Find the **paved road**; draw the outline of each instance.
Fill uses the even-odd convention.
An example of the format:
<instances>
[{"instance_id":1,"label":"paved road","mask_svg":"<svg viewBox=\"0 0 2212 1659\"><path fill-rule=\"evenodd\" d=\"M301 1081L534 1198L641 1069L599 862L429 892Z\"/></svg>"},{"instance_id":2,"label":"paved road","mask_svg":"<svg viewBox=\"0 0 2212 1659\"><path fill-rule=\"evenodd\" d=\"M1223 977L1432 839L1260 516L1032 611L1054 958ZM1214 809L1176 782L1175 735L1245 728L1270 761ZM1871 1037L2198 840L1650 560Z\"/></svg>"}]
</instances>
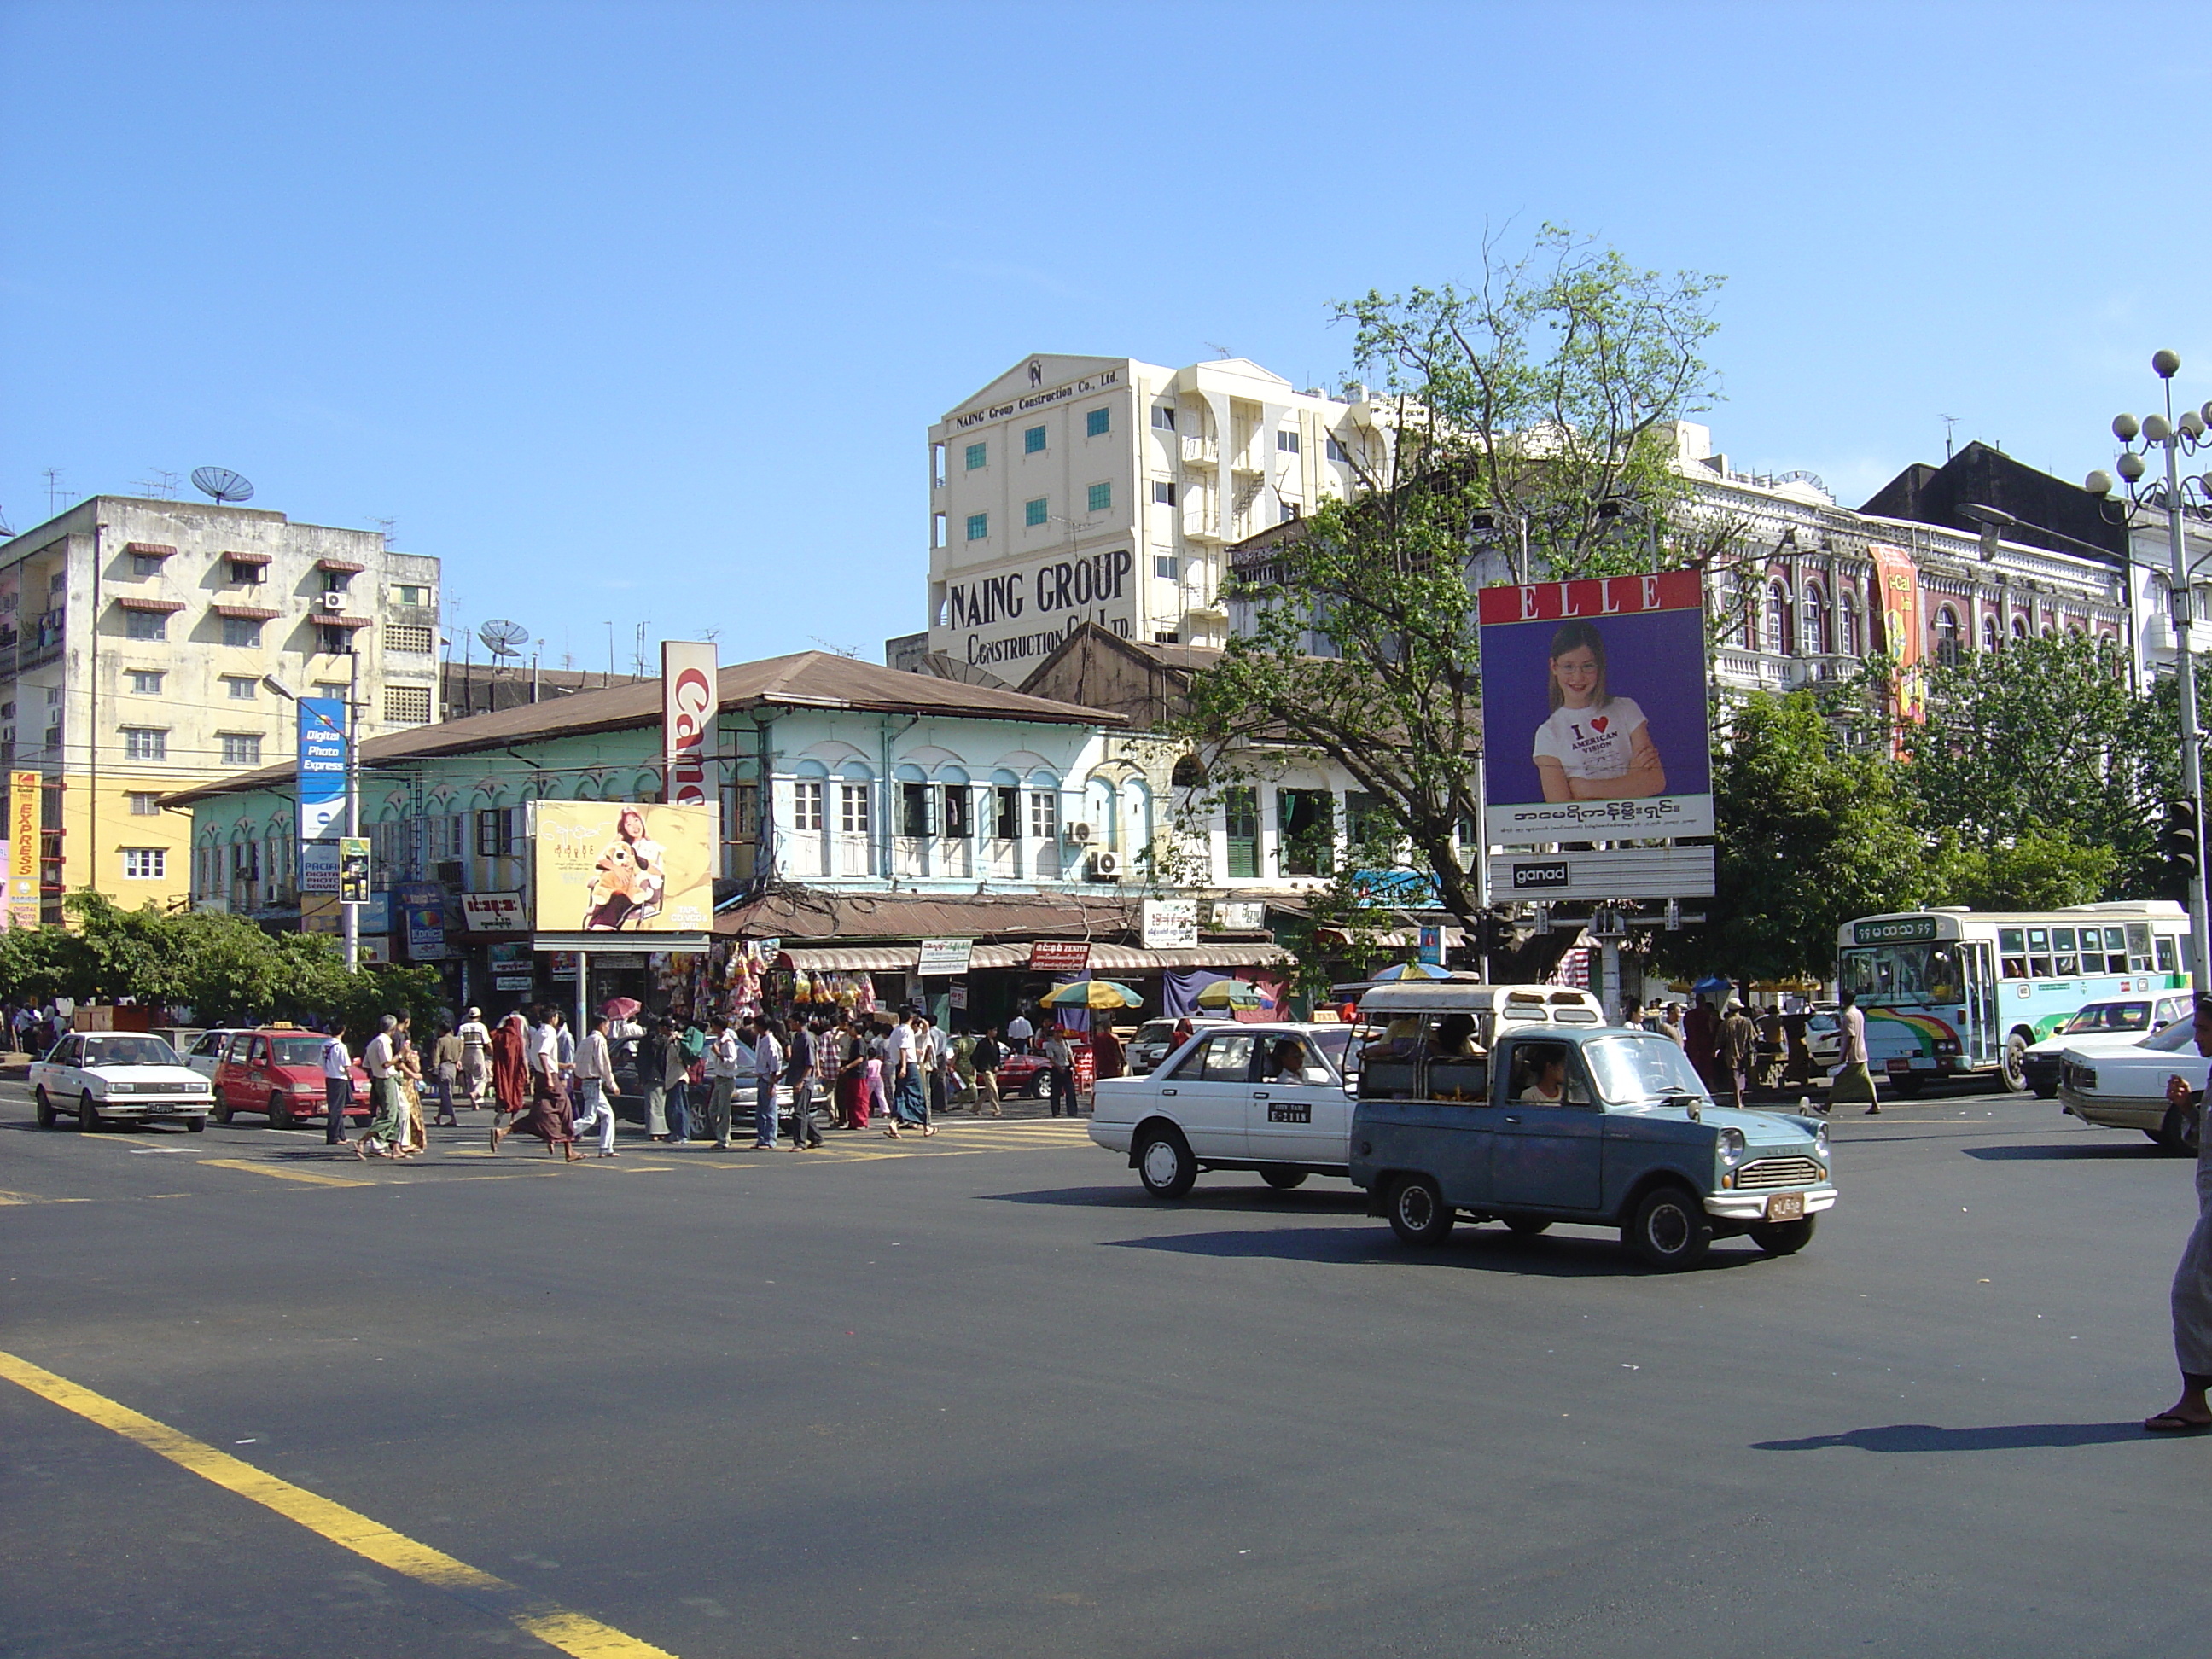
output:
<instances>
[{"instance_id":1,"label":"paved road","mask_svg":"<svg viewBox=\"0 0 2212 1659\"><path fill-rule=\"evenodd\" d=\"M400 1168L331 1161L315 1133L38 1133L16 1089L0 1090L0 1350L91 1391L88 1413L153 1418L277 1494L256 1503L35 1392L0 1380L0 1644L10 1656L396 1656L553 1651L515 1621L517 1604L599 1621L608 1656L1553 1656L1850 1654L2163 1655L2200 1652L2211 1607L2199 1547L2212 1442L2148 1442L2133 1422L2171 1396L2163 1286L2191 1217L2190 1167L2033 1102L1962 1094L1838 1124L1844 1203L1803 1256L1772 1262L1734 1243L1693 1275L1644 1274L1604 1235L1463 1230L1436 1253L1402 1252L1341 1182L1279 1195L1238 1175L1162 1207L1067 1123L957 1124L927 1145L848 1144L820 1155L658 1152L568 1169L445 1131L430 1163ZM454 1595L347 1550L283 1510L376 1522L506 1587Z\"/></svg>"}]
</instances>

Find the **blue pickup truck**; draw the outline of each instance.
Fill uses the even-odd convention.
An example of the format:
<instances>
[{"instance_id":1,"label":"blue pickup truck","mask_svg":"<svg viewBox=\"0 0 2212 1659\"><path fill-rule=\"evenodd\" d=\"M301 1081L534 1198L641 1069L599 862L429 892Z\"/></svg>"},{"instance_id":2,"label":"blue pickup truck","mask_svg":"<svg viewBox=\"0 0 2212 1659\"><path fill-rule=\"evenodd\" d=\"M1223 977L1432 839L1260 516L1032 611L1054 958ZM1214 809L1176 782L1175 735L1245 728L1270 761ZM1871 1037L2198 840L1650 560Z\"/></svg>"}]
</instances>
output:
<instances>
[{"instance_id":1,"label":"blue pickup truck","mask_svg":"<svg viewBox=\"0 0 2212 1659\"><path fill-rule=\"evenodd\" d=\"M1666 1036L1624 1028L1538 1029L1503 1033L1487 1052L1474 1042L1472 1020L1451 1006L1451 987L1436 985L1427 1007L1401 1010L1364 1053L1350 1141L1350 1176L1407 1243L1439 1243L1462 1215L1534 1235L1560 1221L1620 1228L1624 1245L1655 1268L1683 1269L1699 1262L1715 1238L1745 1234L1770 1255L1793 1254L1812 1240L1816 1217L1837 1201L1826 1123L1808 1116L1717 1108L1678 1045Z\"/></svg>"}]
</instances>

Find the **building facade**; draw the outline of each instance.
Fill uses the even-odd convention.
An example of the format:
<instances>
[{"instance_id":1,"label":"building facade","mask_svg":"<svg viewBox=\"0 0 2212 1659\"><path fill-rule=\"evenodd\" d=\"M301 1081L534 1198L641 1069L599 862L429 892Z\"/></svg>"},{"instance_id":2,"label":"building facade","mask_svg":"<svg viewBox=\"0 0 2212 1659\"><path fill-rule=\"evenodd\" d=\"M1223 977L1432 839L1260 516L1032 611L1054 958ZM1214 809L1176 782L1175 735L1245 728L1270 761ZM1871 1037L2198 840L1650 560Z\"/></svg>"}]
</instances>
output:
<instances>
[{"instance_id":1,"label":"building facade","mask_svg":"<svg viewBox=\"0 0 2212 1659\"><path fill-rule=\"evenodd\" d=\"M436 718L440 561L389 550L381 532L292 523L283 514L231 505L100 495L0 544L0 771L39 773L42 795L42 919L59 922L63 893L89 885L124 904L184 905L191 890L189 818L160 806L166 794L294 756L293 707L261 683L270 675L298 694L356 698L367 735L428 724ZM278 848L279 869L252 878L289 879L289 853Z\"/></svg>"},{"instance_id":2,"label":"building facade","mask_svg":"<svg viewBox=\"0 0 2212 1659\"><path fill-rule=\"evenodd\" d=\"M900 662L928 653L1015 684L1085 621L1142 641L1218 643L1227 623L1219 592L1227 546L1359 486L1360 465L1380 471L1391 429L1382 405L1303 390L1246 359L1223 359L1172 369L1130 359L1040 355L1025 360L947 413L929 432L929 626L926 640L893 641L888 655Z\"/></svg>"}]
</instances>

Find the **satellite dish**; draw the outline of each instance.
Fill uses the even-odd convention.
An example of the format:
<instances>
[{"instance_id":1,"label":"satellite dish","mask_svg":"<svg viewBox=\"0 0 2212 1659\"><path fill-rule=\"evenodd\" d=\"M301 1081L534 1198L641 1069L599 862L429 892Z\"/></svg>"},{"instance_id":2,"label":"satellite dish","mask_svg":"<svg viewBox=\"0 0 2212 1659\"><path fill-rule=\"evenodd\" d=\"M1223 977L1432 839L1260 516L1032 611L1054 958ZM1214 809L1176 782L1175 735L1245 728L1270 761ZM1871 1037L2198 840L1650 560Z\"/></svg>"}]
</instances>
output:
<instances>
[{"instance_id":1,"label":"satellite dish","mask_svg":"<svg viewBox=\"0 0 2212 1659\"><path fill-rule=\"evenodd\" d=\"M520 654L518 647L529 638L527 629L518 623L502 619L495 619L483 623L477 635L493 655L499 658L517 657Z\"/></svg>"},{"instance_id":2,"label":"satellite dish","mask_svg":"<svg viewBox=\"0 0 2212 1659\"><path fill-rule=\"evenodd\" d=\"M194 470L191 476L193 485L217 502L242 501L252 499L255 492L252 484L241 475L225 468L204 465Z\"/></svg>"}]
</instances>

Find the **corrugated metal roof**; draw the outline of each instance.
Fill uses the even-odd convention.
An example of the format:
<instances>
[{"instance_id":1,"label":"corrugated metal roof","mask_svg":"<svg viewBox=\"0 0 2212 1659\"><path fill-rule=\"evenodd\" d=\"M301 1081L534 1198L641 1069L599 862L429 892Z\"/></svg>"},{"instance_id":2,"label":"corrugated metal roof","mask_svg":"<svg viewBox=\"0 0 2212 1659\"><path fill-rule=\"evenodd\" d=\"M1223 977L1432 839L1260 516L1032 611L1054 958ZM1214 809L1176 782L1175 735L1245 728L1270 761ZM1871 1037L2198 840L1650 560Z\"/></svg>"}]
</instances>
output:
<instances>
[{"instance_id":1,"label":"corrugated metal roof","mask_svg":"<svg viewBox=\"0 0 2212 1659\"><path fill-rule=\"evenodd\" d=\"M1127 722L1118 714L1000 690L923 677L823 652L805 652L720 668L718 703L723 712L762 708L807 708L1066 725L1121 726ZM362 763L369 769L436 756L497 749L539 738L656 726L661 718L660 682L658 678L392 733L363 744ZM294 775L289 766L259 769L163 797L165 805L182 806L225 793L283 787ZM355 618L318 617L321 623L360 626Z\"/></svg>"}]
</instances>

